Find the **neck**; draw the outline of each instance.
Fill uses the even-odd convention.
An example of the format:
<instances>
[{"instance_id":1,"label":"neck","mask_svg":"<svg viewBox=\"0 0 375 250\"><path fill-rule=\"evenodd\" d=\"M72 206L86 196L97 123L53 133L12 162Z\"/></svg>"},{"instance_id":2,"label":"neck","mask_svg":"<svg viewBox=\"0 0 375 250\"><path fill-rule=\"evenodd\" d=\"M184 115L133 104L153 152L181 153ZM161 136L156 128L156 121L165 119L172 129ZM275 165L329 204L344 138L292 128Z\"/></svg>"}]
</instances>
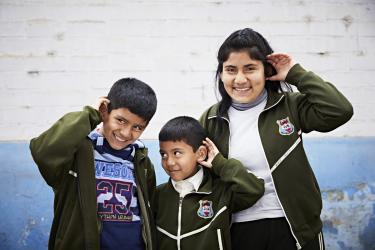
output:
<instances>
[{"instance_id":1,"label":"neck","mask_svg":"<svg viewBox=\"0 0 375 250\"><path fill-rule=\"evenodd\" d=\"M252 108L258 105L264 101L267 97L267 93L266 89L263 89L263 90L255 100L248 103L238 103L232 100L231 106L235 109L241 111L247 110Z\"/></svg>"}]
</instances>

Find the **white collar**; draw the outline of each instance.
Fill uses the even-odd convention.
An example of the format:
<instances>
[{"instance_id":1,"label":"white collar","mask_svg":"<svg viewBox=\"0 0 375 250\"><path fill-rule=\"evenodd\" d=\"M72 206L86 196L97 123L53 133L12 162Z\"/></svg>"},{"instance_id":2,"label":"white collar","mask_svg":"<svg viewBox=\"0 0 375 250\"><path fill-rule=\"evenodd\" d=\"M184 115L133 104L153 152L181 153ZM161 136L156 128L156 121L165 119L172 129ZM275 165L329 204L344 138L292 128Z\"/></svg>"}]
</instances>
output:
<instances>
[{"instance_id":1,"label":"white collar","mask_svg":"<svg viewBox=\"0 0 375 250\"><path fill-rule=\"evenodd\" d=\"M171 180L173 186L175 190L183 196L182 194L186 192L189 193L193 191L197 191L203 180L204 173L202 167L199 167L199 168L198 172L194 175L184 180L178 181L177 182L172 179ZM183 191L185 190L180 190L182 186L183 188L192 189L188 187L190 186L192 185L194 189L193 190L189 190ZM185 183L190 183L186 185ZM181 185L176 185L179 184Z\"/></svg>"}]
</instances>

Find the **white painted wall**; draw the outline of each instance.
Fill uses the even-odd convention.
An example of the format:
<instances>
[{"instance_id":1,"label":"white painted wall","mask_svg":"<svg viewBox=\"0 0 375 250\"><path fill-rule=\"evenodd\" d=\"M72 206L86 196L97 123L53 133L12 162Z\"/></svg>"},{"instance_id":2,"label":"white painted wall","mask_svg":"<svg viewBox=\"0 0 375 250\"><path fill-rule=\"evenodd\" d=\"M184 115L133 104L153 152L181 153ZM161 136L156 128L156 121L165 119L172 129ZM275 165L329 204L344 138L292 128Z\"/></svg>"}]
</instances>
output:
<instances>
[{"instance_id":1,"label":"white painted wall","mask_svg":"<svg viewBox=\"0 0 375 250\"><path fill-rule=\"evenodd\" d=\"M95 103L97 96L106 95L113 82L120 78L131 76L136 77L150 84L157 93L159 101L157 113L142 138L155 140L160 128L166 120L178 115L189 115L197 117L210 105L217 101L214 92L214 73L216 66L216 53L219 46L232 31L246 27L251 27L263 34L270 42L275 51L289 52L306 68L312 70L333 83L347 96L354 106L355 114L350 122L327 135L316 133L312 136L375 136L375 49L375 0L266 0L262 1L180 0L152 0L148 1L118 0L0 0L0 140L26 140L41 133L66 112L80 110L82 106Z\"/></svg>"}]
</instances>

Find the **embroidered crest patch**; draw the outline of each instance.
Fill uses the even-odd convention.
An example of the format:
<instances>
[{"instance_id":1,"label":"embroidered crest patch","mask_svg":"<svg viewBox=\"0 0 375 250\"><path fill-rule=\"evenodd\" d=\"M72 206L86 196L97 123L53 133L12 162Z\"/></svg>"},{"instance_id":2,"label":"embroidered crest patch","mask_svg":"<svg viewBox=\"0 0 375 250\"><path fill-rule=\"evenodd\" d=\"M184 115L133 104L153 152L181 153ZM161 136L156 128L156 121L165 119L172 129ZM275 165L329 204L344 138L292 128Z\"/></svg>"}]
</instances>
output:
<instances>
[{"instance_id":1,"label":"embroidered crest patch","mask_svg":"<svg viewBox=\"0 0 375 250\"><path fill-rule=\"evenodd\" d=\"M279 126L279 133L282 135L291 135L294 131L294 125L289 121L289 117L286 117L286 118L279 120L276 121L276 122Z\"/></svg>"},{"instance_id":2,"label":"embroidered crest patch","mask_svg":"<svg viewBox=\"0 0 375 250\"><path fill-rule=\"evenodd\" d=\"M205 200L201 200L199 201L200 207L198 209L197 213L199 217L206 219L211 218L213 215L214 214L212 206L212 201Z\"/></svg>"}]
</instances>

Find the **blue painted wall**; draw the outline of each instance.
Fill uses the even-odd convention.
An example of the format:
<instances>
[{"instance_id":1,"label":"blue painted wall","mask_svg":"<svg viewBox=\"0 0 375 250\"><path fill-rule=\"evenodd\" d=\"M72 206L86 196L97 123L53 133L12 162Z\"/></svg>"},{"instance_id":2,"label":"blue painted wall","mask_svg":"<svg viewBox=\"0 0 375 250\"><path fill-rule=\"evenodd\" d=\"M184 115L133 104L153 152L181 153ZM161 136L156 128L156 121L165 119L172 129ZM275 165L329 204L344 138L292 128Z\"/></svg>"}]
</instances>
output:
<instances>
[{"instance_id":1,"label":"blue painted wall","mask_svg":"<svg viewBox=\"0 0 375 250\"><path fill-rule=\"evenodd\" d=\"M367 249L375 249L375 138L358 138L320 139L304 140L305 147L321 188L324 206L322 216L324 223L324 233L327 249ZM46 249L49 231L52 219L53 197L52 191L44 182L31 158L28 148L28 143L24 142L17 143L1 142L0 147L0 156L3 162L0 174L0 210L2 214L0 222L0 249ZM149 148L151 158L155 165L158 183L166 182L167 178L161 167L157 141L144 141Z\"/></svg>"}]
</instances>

